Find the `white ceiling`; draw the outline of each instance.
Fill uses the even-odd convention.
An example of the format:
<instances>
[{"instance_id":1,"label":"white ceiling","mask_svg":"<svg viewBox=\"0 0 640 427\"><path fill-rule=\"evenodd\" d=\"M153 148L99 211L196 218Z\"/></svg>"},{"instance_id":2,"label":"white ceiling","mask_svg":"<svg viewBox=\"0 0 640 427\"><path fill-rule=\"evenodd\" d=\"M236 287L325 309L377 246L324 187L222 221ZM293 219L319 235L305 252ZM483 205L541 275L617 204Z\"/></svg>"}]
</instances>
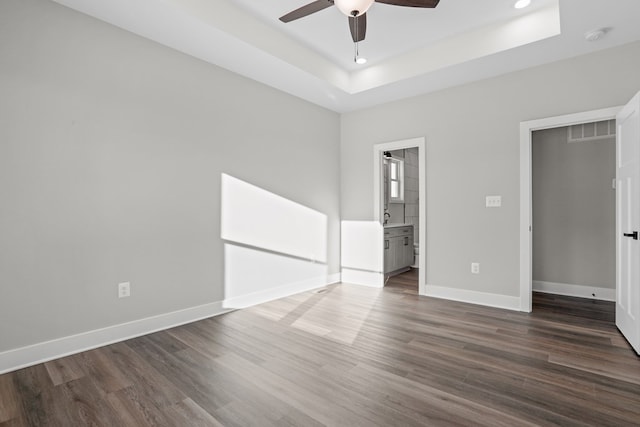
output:
<instances>
[{"instance_id":1,"label":"white ceiling","mask_svg":"<svg viewBox=\"0 0 640 427\"><path fill-rule=\"evenodd\" d=\"M473 81L619 45L640 39L640 0L533 0L530 7L520 10L513 9L514 0L442 0L436 9L405 8L375 2L367 14L367 37L359 46L360 54L370 60L365 66L353 64L353 47L346 18L335 6L284 25L278 17L312 0L53 0L59 3L186 53L338 112L345 112ZM585 41L585 32L601 27L610 28L606 36L595 42Z\"/></svg>"}]
</instances>

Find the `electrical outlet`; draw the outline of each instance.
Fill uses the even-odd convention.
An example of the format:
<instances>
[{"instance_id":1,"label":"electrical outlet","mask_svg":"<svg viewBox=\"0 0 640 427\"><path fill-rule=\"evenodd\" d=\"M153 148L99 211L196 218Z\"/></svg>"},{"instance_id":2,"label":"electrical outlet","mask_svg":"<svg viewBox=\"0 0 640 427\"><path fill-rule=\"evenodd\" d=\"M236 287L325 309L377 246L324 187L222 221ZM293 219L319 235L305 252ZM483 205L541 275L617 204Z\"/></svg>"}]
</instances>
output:
<instances>
[{"instance_id":1,"label":"electrical outlet","mask_svg":"<svg viewBox=\"0 0 640 427\"><path fill-rule=\"evenodd\" d=\"M118 284L118 298L122 298L129 297L130 295L130 282L123 282Z\"/></svg>"},{"instance_id":2,"label":"electrical outlet","mask_svg":"<svg viewBox=\"0 0 640 427\"><path fill-rule=\"evenodd\" d=\"M475 274L479 274L480 272L480 264L478 263L471 263L471 273Z\"/></svg>"}]
</instances>

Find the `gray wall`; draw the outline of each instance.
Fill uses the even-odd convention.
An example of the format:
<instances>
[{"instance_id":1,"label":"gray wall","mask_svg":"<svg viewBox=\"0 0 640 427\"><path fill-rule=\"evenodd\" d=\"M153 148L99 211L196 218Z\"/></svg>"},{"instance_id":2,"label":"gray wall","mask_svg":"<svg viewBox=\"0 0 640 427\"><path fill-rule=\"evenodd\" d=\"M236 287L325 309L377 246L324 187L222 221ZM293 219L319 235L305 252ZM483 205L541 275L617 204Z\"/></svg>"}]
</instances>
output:
<instances>
[{"instance_id":1,"label":"gray wall","mask_svg":"<svg viewBox=\"0 0 640 427\"><path fill-rule=\"evenodd\" d=\"M612 187L612 181L615 177L615 137L602 140L567 143L568 127L534 131L532 141L533 246L533 280L578 285L615 288L615 191Z\"/></svg>"},{"instance_id":2,"label":"gray wall","mask_svg":"<svg viewBox=\"0 0 640 427\"><path fill-rule=\"evenodd\" d=\"M373 220L373 144L422 136L426 137L426 223L427 284L433 285L513 296L519 296L519 123L524 121L625 104L640 88L640 42L529 69L474 83L343 115L341 132L342 176L341 212L343 220ZM502 195L502 208L485 209L486 195ZM470 262L481 262L481 275L470 274Z\"/></svg>"},{"instance_id":3,"label":"gray wall","mask_svg":"<svg viewBox=\"0 0 640 427\"><path fill-rule=\"evenodd\" d=\"M220 238L221 173L226 173L327 215L328 273L339 273L339 115L47 1L41 0L2 0L0 10L0 351L224 299L224 265L223 242ZM119 281L132 281L132 297L117 300L116 287Z\"/></svg>"}]
</instances>

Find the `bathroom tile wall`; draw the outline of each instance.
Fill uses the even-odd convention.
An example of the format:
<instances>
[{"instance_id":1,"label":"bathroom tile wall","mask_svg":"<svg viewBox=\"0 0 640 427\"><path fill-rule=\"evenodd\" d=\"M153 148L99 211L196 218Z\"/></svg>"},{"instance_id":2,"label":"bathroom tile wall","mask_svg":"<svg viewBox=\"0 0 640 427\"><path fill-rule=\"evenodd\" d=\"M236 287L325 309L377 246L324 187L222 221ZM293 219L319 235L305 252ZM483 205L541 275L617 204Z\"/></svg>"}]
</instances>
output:
<instances>
[{"instance_id":1,"label":"bathroom tile wall","mask_svg":"<svg viewBox=\"0 0 640 427\"><path fill-rule=\"evenodd\" d=\"M414 147L409 149L404 150L405 166L405 216L404 221L405 223L414 225L414 242L418 244L419 228L419 185L418 162L418 147Z\"/></svg>"},{"instance_id":2,"label":"bathroom tile wall","mask_svg":"<svg viewBox=\"0 0 640 427\"><path fill-rule=\"evenodd\" d=\"M402 203L389 203L387 206L387 211L390 215L388 222L394 224L400 224L405 223L405 205ZM406 150L395 150L390 152L394 158L401 159L405 158L404 151ZM406 171L405 176L406 178Z\"/></svg>"},{"instance_id":3,"label":"bathroom tile wall","mask_svg":"<svg viewBox=\"0 0 640 427\"><path fill-rule=\"evenodd\" d=\"M419 227L419 185L418 162L418 147L408 149L391 151L394 158L404 159L404 165L405 187L404 191L405 203L390 203L386 205L386 212L390 213L389 223L402 223L414 225L414 243L418 243ZM388 180L387 171L385 167L385 183ZM388 188L385 184L385 192Z\"/></svg>"}]
</instances>

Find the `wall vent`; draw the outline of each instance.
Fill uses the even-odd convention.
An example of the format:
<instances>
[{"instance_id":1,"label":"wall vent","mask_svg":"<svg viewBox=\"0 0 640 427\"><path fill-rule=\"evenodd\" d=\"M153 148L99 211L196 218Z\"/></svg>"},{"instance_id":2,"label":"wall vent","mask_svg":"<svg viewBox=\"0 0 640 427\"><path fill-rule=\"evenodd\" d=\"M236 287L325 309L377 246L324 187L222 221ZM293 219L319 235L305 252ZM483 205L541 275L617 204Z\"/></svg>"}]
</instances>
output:
<instances>
[{"instance_id":1,"label":"wall vent","mask_svg":"<svg viewBox=\"0 0 640 427\"><path fill-rule=\"evenodd\" d=\"M569 126L568 139L569 143L577 142L594 141L610 139L615 137L616 133L616 123L615 119Z\"/></svg>"}]
</instances>

